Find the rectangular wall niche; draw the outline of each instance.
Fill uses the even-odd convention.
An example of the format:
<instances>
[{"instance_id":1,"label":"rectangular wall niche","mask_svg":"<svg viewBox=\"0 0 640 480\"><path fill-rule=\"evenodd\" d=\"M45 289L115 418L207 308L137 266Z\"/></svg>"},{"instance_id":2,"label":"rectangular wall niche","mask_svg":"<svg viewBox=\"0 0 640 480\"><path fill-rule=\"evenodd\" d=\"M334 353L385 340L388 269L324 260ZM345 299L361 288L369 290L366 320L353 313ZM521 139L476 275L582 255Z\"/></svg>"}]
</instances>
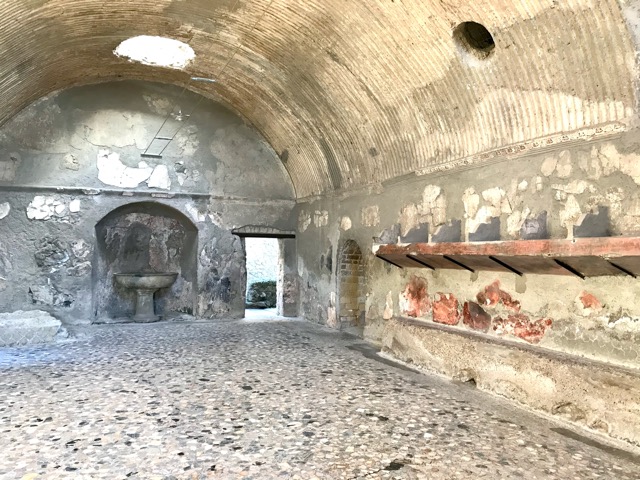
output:
<instances>
[{"instance_id":1,"label":"rectangular wall niche","mask_svg":"<svg viewBox=\"0 0 640 480\"><path fill-rule=\"evenodd\" d=\"M176 282L168 289L158 291L155 296L155 312L161 315L193 314L196 305L197 285L197 227L179 211L165 205L153 202L139 202L125 205L109 213L96 226L96 247L92 280L94 322L126 320L134 314L135 292L116 286L113 273L152 273L175 272L179 274Z\"/></svg>"}]
</instances>

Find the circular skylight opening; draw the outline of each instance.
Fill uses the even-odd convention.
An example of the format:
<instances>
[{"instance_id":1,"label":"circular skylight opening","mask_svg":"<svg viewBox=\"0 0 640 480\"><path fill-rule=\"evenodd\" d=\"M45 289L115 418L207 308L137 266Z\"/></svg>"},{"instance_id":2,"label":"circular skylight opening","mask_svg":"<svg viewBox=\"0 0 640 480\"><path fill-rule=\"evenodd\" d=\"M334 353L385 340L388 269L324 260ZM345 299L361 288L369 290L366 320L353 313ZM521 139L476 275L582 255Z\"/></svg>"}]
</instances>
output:
<instances>
[{"instance_id":1,"label":"circular skylight opening","mask_svg":"<svg viewBox=\"0 0 640 480\"><path fill-rule=\"evenodd\" d=\"M495 48L495 43L493 37L486 27L476 22L471 21L462 23L455 28L453 33L454 39L462 53L470 55L478 59L485 59L489 57Z\"/></svg>"},{"instance_id":2,"label":"circular skylight opening","mask_svg":"<svg viewBox=\"0 0 640 480\"><path fill-rule=\"evenodd\" d=\"M143 35L130 38L120 43L114 51L115 56L127 58L131 61L138 62L147 65L163 67L175 69L184 69L195 57L195 52L188 44L174 39L164 37Z\"/></svg>"}]
</instances>

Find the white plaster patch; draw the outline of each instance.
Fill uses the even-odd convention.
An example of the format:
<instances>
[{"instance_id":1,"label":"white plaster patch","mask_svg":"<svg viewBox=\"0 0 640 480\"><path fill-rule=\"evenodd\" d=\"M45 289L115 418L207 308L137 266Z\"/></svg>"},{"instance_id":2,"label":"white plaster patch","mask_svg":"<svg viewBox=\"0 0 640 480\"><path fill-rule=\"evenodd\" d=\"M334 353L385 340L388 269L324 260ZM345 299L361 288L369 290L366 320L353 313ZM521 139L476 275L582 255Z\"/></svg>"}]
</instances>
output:
<instances>
[{"instance_id":1,"label":"white plaster patch","mask_svg":"<svg viewBox=\"0 0 640 480\"><path fill-rule=\"evenodd\" d=\"M29 204L26 211L27 218L31 220L46 220L55 219L59 221L68 222L70 211L68 207L60 200L56 197L52 196L35 196L33 200Z\"/></svg>"},{"instance_id":2,"label":"white plaster patch","mask_svg":"<svg viewBox=\"0 0 640 480\"><path fill-rule=\"evenodd\" d=\"M551 156L546 158L543 162L541 166L541 172L545 177L549 177L555 170L557 165L557 159L555 156Z\"/></svg>"},{"instance_id":3,"label":"white plaster patch","mask_svg":"<svg viewBox=\"0 0 640 480\"><path fill-rule=\"evenodd\" d=\"M0 204L0 219L3 219L9 215L11 208L9 202L5 202Z\"/></svg>"},{"instance_id":4,"label":"white plaster patch","mask_svg":"<svg viewBox=\"0 0 640 480\"><path fill-rule=\"evenodd\" d=\"M434 185L427 185L423 192L423 203L427 205L433 204L437 198L441 193L441 187Z\"/></svg>"},{"instance_id":5,"label":"white plaster patch","mask_svg":"<svg viewBox=\"0 0 640 480\"><path fill-rule=\"evenodd\" d=\"M374 206L363 207L361 211L361 220L362 224L366 227L373 227L378 226L380 222L379 209L378 205L372 205Z\"/></svg>"},{"instance_id":6,"label":"white plaster patch","mask_svg":"<svg viewBox=\"0 0 640 480\"><path fill-rule=\"evenodd\" d=\"M476 232L478 227L482 224L490 223L492 217L499 216L499 210L496 209L496 207L486 206L482 206L478 211L475 217L467 220L467 230L470 234Z\"/></svg>"},{"instance_id":7,"label":"white plaster patch","mask_svg":"<svg viewBox=\"0 0 640 480\"><path fill-rule=\"evenodd\" d=\"M538 192L542 191L543 189L543 181L542 177L538 176L536 177L535 178L535 191Z\"/></svg>"},{"instance_id":8,"label":"white plaster patch","mask_svg":"<svg viewBox=\"0 0 640 480\"><path fill-rule=\"evenodd\" d=\"M530 209L526 208L522 211L516 210L507 218L507 232L513 237L519 236L520 231L524 222L528 217L530 213Z\"/></svg>"},{"instance_id":9,"label":"white plaster patch","mask_svg":"<svg viewBox=\"0 0 640 480\"><path fill-rule=\"evenodd\" d=\"M571 155L568 150L564 150L560 153L556 169L556 173L559 178L566 178L570 177L572 170Z\"/></svg>"},{"instance_id":10,"label":"white plaster patch","mask_svg":"<svg viewBox=\"0 0 640 480\"><path fill-rule=\"evenodd\" d=\"M350 230L352 227L352 222L349 216L343 216L340 222L340 226L341 230L346 231Z\"/></svg>"},{"instance_id":11,"label":"white plaster patch","mask_svg":"<svg viewBox=\"0 0 640 480\"><path fill-rule=\"evenodd\" d=\"M98 178L102 183L113 186L124 188L133 188L138 187L140 183L147 181L153 172L153 168L149 167L145 162L139 162L138 168L128 167L121 162L119 154L105 149L100 149L97 158Z\"/></svg>"},{"instance_id":12,"label":"white plaster patch","mask_svg":"<svg viewBox=\"0 0 640 480\"><path fill-rule=\"evenodd\" d=\"M171 181L169 177L169 173L167 165L157 165L153 170L151 175L147 181L147 185L151 188L157 188L167 190L169 190L171 186Z\"/></svg>"},{"instance_id":13,"label":"white plaster patch","mask_svg":"<svg viewBox=\"0 0 640 480\"><path fill-rule=\"evenodd\" d=\"M581 194L588 190L592 193L595 192L595 187L591 184L583 180L575 180L566 185L558 184L553 184L552 187L553 189L564 192L568 194Z\"/></svg>"},{"instance_id":14,"label":"white plaster patch","mask_svg":"<svg viewBox=\"0 0 640 480\"><path fill-rule=\"evenodd\" d=\"M51 218L53 211L47 203L47 197L41 196L36 196L27 208L27 217L32 220L46 220Z\"/></svg>"},{"instance_id":15,"label":"white plaster patch","mask_svg":"<svg viewBox=\"0 0 640 480\"><path fill-rule=\"evenodd\" d=\"M446 199L440 187L435 185L427 185L423 192L423 201L418 210L422 217L420 221L428 223L433 227L437 227L446 223Z\"/></svg>"},{"instance_id":16,"label":"white plaster patch","mask_svg":"<svg viewBox=\"0 0 640 480\"><path fill-rule=\"evenodd\" d=\"M480 202L480 197L473 188L465 189L465 191L462 198L465 212L465 218L473 218L477 215Z\"/></svg>"},{"instance_id":17,"label":"white plaster patch","mask_svg":"<svg viewBox=\"0 0 640 480\"><path fill-rule=\"evenodd\" d=\"M385 320L389 320L393 317L394 313L393 306L393 298L392 293L393 292L389 291L386 297L385 306L383 314L383 319ZM400 298L402 302L402 294Z\"/></svg>"},{"instance_id":18,"label":"white plaster patch","mask_svg":"<svg viewBox=\"0 0 640 480\"><path fill-rule=\"evenodd\" d=\"M611 323L605 316L603 319L604 323L608 328L617 330L621 332L625 332L634 333L640 332L640 318L634 317L624 316Z\"/></svg>"},{"instance_id":19,"label":"white plaster patch","mask_svg":"<svg viewBox=\"0 0 640 480\"><path fill-rule=\"evenodd\" d=\"M316 210L314 213L314 225L319 228L328 225L329 217L328 211L322 211Z\"/></svg>"},{"instance_id":20,"label":"white plaster patch","mask_svg":"<svg viewBox=\"0 0 640 480\"><path fill-rule=\"evenodd\" d=\"M506 193L503 189L498 187L495 187L490 189L482 191L482 196L484 200L490 204L495 207L500 207L503 199Z\"/></svg>"},{"instance_id":21,"label":"white plaster patch","mask_svg":"<svg viewBox=\"0 0 640 480\"><path fill-rule=\"evenodd\" d=\"M580 205L576 199L574 195L569 195L566 202L564 207L559 213L560 219L563 226L567 228L568 232L568 238L573 238L573 226L577 224L582 214Z\"/></svg>"},{"instance_id":22,"label":"white plaster patch","mask_svg":"<svg viewBox=\"0 0 640 480\"><path fill-rule=\"evenodd\" d=\"M309 213L305 211L301 211L299 215L298 222L298 228L300 232L304 232L307 230L311 223L311 216Z\"/></svg>"},{"instance_id":23,"label":"white plaster patch","mask_svg":"<svg viewBox=\"0 0 640 480\"><path fill-rule=\"evenodd\" d=\"M113 53L117 56L128 58L129 60L141 63L145 65L165 67L175 69L184 69L195 57L195 51L187 44L177 40L164 37L142 35L130 38L120 43Z\"/></svg>"},{"instance_id":24,"label":"white plaster patch","mask_svg":"<svg viewBox=\"0 0 640 480\"><path fill-rule=\"evenodd\" d=\"M81 203L80 199L73 199L69 204L69 211L72 213L76 213L80 211L81 207Z\"/></svg>"},{"instance_id":25,"label":"white plaster patch","mask_svg":"<svg viewBox=\"0 0 640 480\"><path fill-rule=\"evenodd\" d=\"M640 156L636 153L623 154L619 153L615 145L609 143L602 146L596 154L600 161L602 168L603 175L610 175L618 170L632 178L636 184L640 184Z\"/></svg>"},{"instance_id":26,"label":"white plaster patch","mask_svg":"<svg viewBox=\"0 0 640 480\"><path fill-rule=\"evenodd\" d=\"M400 227L400 232L401 236L405 236L409 231L417 226L419 222L418 207L414 204L408 204L403 207L400 213L399 221Z\"/></svg>"},{"instance_id":27,"label":"white plaster patch","mask_svg":"<svg viewBox=\"0 0 640 480\"><path fill-rule=\"evenodd\" d=\"M554 193L554 196L555 200L562 202L566 201L568 194L565 192L560 190L556 190Z\"/></svg>"},{"instance_id":28,"label":"white plaster patch","mask_svg":"<svg viewBox=\"0 0 640 480\"><path fill-rule=\"evenodd\" d=\"M512 213L511 205L507 197L504 189L497 187L492 188L482 192L482 198L492 206L495 209L494 216L499 216L500 213L504 213L508 214Z\"/></svg>"},{"instance_id":29,"label":"white plaster patch","mask_svg":"<svg viewBox=\"0 0 640 480\"><path fill-rule=\"evenodd\" d=\"M193 204L190 203L185 206L186 213L187 212L194 222L198 223L205 222L207 216L206 212L202 212Z\"/></svg>"},{"instance_id":30,"label":"white plaster patch","mask_svg":"<svg viewBox=\"0 0 640 480\"><path fill-rule=\"evenodd\" d=\"M529 183L526 181L528 180L522 180L518 185L517 187L518 191L523 192L527 190Z\"/></svg>"}]
</instances>

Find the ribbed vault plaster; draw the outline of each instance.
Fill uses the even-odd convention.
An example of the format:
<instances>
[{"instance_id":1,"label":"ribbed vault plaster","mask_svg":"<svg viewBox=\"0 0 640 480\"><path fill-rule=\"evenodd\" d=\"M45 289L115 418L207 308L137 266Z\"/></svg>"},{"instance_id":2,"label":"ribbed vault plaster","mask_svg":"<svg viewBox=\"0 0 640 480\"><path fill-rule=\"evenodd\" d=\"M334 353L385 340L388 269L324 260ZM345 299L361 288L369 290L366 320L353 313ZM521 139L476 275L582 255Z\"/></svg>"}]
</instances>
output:
<instances>
[{"instance_id":1,"label":"ribbed vault plaster","mask_svg":"<svg viewBox=\"0 0 640 480\"><path fill-rule=\"evenodd\" d=\"M617 0L495 0L483 2L475 0L218 0L3 0L0 9L0 120L6 120L27 104L52 91L74 85L121 78L144 79L186 85L191 75L219 79L217 84L193 84L188 88L225 102L258 128L281 156L301 197L373 183L538 138L623 121L635 112L635 52ZM128 63L111 53L120 42L135 35L162 35L189 43L197 57L183 72ZM451 32L460 22L472 20L484 24L493 34L497 48L487 60L470 65L459 53Z\"/></svg>"}]
</instances>

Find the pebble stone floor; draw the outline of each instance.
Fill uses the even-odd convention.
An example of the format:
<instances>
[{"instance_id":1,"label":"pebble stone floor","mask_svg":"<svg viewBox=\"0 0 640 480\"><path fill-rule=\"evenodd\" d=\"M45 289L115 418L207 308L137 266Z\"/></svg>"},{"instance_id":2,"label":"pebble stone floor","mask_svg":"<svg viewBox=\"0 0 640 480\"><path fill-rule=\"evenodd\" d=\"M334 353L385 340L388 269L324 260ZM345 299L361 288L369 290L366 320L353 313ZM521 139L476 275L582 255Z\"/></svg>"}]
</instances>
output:
<instances>
[{"instance_id":1,"label":"pebble stone floor","mask_svg":"<svg viewBox=\"0 0 640 480\"><path fill-rule=\"evenodd\" d=\"M0 478L5 479L429 479L640 479L640 460L633 454L568 433L564 428L468 386L416 373L376 357L374 350L362 341L304 321L236 321L109 325L85 327L76 331L77 339L48 346L0 349Z\"/></svg>"}]
</instances>

